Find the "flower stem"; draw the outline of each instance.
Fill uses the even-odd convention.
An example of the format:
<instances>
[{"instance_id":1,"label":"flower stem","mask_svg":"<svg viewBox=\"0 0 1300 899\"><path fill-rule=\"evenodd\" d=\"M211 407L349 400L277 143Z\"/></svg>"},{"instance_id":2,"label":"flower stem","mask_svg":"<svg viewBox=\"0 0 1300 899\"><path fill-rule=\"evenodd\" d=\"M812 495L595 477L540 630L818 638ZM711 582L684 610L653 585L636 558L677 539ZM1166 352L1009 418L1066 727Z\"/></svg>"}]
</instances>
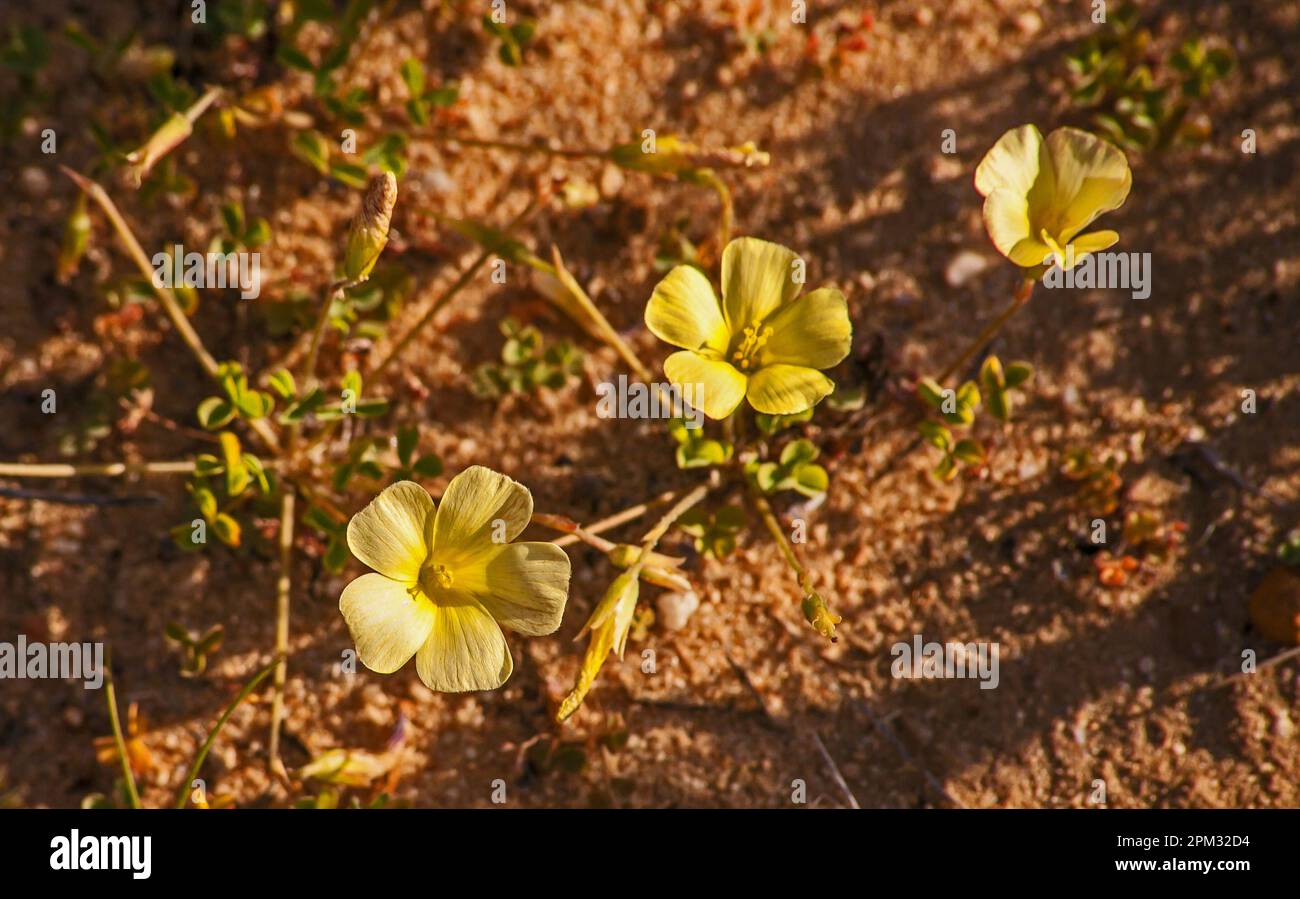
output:
<instances>
[{"instance_id":1,"label":"flower stem","mask_svg":"<svg viewBox=\"0 0 1300 899\"><path fill-rule=\"evenodd\" d=\"M174 808L184 809L192 785L219 733L233 712L247 697L280 663L282 659L276 659L262 669L246 684L213 725L191 764L186 777L178 787Z\"/></svg>"},{"instance_id":2,"label":"flower stem","mask_svg":"<svg viewBox=\"0 0 1300 899\"><path fill-rule=\"evenodd\" d=\"M731 239L734 215L734 208L731 193L725 182L711 169L700 169L694 174L698 183L711 187L717 194L721 203L719 231L719 245L718 252L720 257Z\"/></svg>"},{"instance_id":3,"label":"flower stem","mask_svg":"<svg viewBox=\"0 0 1300 899\"><path fill-rule=\"evenodd\" d=\"M699 485L676 502L658 521L646 535L642 542L639 553L628 569L631 579L638 579L646 561L657 545L659 541L668 530L682 515L706 496L711 488L709 483Z\"/></svg>"},{"instance_id":4,"label":"flower stem","mask_svg":"<svg viewBox=\"0 0 1300 899\"><path fill-rule=\"evenodd\" d=\"M810 576L795 554L767 498L755 486L749 485L749 493L766 527L794 574L801 589L805 594L814 593Z\"/></svg>"},{"instance_id":5,"label":"flower stem","mask_svg":"<svg viewBox=\"0 0 1300 899\"><path fill-rule=\"evenodd\" d=\"M330 284L324 293L324 297L312 335L304 368L306 388L309 392L316 384L316 373L320 348L329 323L329 314L335 300L358 282L344 280Z\"/></svg>"},{"instance_id":6,"label":"flower stem","mask_svg":"<svg viewBox=\"0 0 1300 899\"><path fill-rule=\"evenodd\" d=\"M578 542L583 539L575 532L580 529L589 535L599 534L641 517L649 511L672 501L677 494L669 491L654 499L637 504L591 524L580 528L575 525L572 529L555 527L548 519L553 516L533 517L538 524L554 529L566 531L565 535L554 540L555 545L563 547Z\"/></svg>"},{"instance_id":7,"label":"flower stem","mask_svg":"<svg viewBox=\"0 0 1300 899\"><path fill-rule=\"evenodd\" d=\"M287 669L292 554L294 529L295 493L292 485L285 484L281 500L279 544L280 554L276 595L275 662L268 757L271 770L278 776L284 777L284 768L279 756L280 737L283 717L283 695Z\"/></svg>"},{"instance_id":8,"label":"flower stem","mask_svg":"<svg viewBox=\"0 0 1300 899\"><path fill-rule=\"evenodd\" d=\"M117 749L130 804L133 809L141 809L141 802L129 760L128 752L121 727L111 666L105 665L105 689L111 728Z\"/></svg>"},{"instance_id":9,"label":"flower stem","mask_svg":"<svg viewBox=\"0 0 1300 899\"><path fill-rule=\"evenodd\" d=\"M1025 279L1017 290L1010 304L975 337L962 354L947 367L936 379L938 383L943 384L956 374L963 370L975 355L980 350L992 340L1017 310L1027 303L1033 289L1034 281Z\"/></svg>"},{"instance_id":10,"label":"flower stem","mask_svg":"<svg viewBox=\"0 0 1300 899\"><path fill-rule=\"evenodd\" d=\"M110 463L87 463L73 464L51 463L0 463L0 477L23 477L60 478L82 476L118 476L140 474L189 474L195 470L194 461L174 461L170 462Z\"/></svg>"}]
</instances>

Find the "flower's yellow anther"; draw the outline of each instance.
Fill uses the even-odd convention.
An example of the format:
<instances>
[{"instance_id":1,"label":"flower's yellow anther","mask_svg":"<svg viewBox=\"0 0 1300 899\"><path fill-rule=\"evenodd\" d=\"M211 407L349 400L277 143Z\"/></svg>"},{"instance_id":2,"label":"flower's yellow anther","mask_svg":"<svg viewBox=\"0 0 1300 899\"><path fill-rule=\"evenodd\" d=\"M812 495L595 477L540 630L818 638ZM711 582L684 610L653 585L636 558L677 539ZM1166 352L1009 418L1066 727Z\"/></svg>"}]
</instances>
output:
<instances>
[{"instance_id":1,"label":"flower's yellow anther","mask_svg":"<svg viewBox=\"0 0 1300 899\"><path fill-rule=\"evenodd\" d=\"M760 351L774 333L774 329L770 326L764 327L754 324L745 327L742 332L740 340L732 356L737 368L746 371L756 367L757 358Z\"/></svg>"},{"instance_id":2,"label":"flower's yellow anther","mask_svg":"<svg viewBox=\"0 0 1300 899\"><path fill-rule=\"evenodd\" d=\"M455 581L452 573L446 566L439 563L429 563L423 568L420 578L421 586L425 588L426 593L431 592L432 588L450 589Z\"/></svg>"}]
</instances>

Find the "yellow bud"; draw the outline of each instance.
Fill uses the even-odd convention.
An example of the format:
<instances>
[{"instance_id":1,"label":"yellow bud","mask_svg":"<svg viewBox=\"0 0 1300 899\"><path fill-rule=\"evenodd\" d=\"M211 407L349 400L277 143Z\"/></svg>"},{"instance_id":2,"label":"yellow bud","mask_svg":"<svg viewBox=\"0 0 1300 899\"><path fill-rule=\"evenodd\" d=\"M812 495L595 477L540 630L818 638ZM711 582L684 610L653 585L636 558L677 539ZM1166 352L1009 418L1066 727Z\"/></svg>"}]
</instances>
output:
<instances>
[{"instance_id":1,"label":"yellow bud","mask_svg":"<svg viewBox=\"0 0 1300 899\"><path fill-rule=\"evenodd\" d=\"M835 626L842 621L841 617L830 611L823 598L815 593L810 593L803 598L802 609L805 617L815 630L833 642L836 642Z\"/></svg>"},{"instance_id":2,"label":"yellow bud","mask_svg":"<svg viewBox=\"0 0 1300 899\"><path fill-rule=\"evenodd\" d=\"M388 241L392 213L397 199L397 182L392 172L384 172L372 178L360 210L351 224L344 265L344 277L348 282L359 283L367 279Z\"/></svg>"}]
</instances>

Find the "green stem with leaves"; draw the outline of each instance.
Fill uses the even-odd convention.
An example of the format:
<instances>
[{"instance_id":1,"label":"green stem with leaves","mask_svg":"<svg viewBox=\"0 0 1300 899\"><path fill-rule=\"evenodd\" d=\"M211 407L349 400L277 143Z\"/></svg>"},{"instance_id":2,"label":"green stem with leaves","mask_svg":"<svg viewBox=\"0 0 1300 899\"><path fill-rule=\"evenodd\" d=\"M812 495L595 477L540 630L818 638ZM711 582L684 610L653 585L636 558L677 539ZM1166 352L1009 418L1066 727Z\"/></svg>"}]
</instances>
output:
<instances>
[{"instance_id":1,"label":"green stem with leaves","mask_svg":"<svg viewBox=\"0 0 1300 899\"><path fill-rule=\"evenodd\" d=\"M65 166L61 166L62 171L101 208L110 221L124 247L138 269L151 286L176 330L204 371L215 380L219 380L219 366L216 360L208 351L170 288L156 284L154 280L154 270L132 230L106 191L96 182ZM278 452L279 442L275 432L265 420L247 420L249 426L268 448Z\"/></svg>"}]
</instances>

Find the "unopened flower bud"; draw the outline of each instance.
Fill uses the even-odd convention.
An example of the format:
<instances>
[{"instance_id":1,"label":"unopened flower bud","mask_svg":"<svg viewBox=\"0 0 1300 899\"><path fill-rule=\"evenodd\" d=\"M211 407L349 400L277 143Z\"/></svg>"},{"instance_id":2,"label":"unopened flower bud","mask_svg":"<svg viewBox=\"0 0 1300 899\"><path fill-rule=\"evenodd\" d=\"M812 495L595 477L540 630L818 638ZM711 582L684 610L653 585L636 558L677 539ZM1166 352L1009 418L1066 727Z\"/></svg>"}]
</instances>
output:
<instances>
[{"instance_id":1,"label":"unopened flower bud","mask_svg":"<svg viewBox=\"0 0 1300 899\"><path fill-rule=\"evenodd\" d=\"M397 182L392 172L384 172L372 178L360 210L353 221L350 230L344 265L344 277L348 282L359 283L367 279L388 241L392 213L397 199Z\"/></svg>"}]
</instances>

